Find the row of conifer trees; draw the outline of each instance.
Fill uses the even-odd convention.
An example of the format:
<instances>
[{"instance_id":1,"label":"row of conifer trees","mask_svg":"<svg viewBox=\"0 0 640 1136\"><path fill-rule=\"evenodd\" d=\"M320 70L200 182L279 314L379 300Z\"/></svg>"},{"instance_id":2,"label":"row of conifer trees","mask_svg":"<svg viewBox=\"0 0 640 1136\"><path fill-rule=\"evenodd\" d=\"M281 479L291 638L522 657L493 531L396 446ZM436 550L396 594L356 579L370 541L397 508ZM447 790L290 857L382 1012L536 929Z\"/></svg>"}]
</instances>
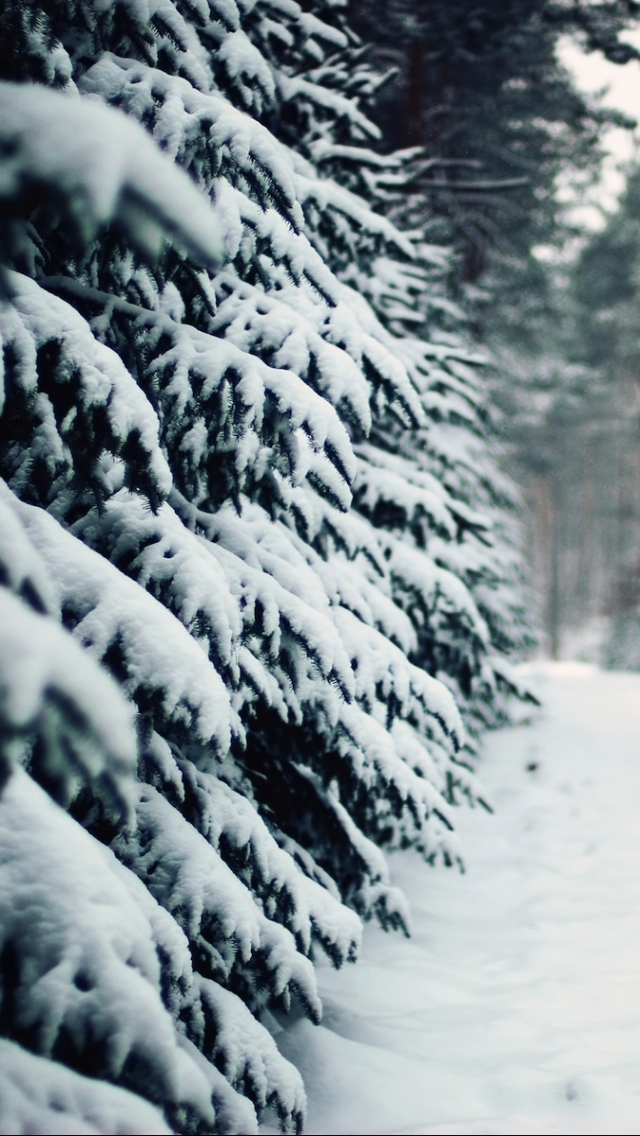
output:
<instances>
[{"instance_id":1,"label":"row of conifer trees","mask_svg":"<svg viewBox=\"0 0 640 1136\"><path fill-rule=\"evenodd\" d=\"M312 963L323 952L336 966L357 956L362 918L407 930L405 899L390 883L385 849L413 846L430 862L460 863L452 805L483 799L472 771L475 737L504 719L514 687L505 658L526 636L508 484L494 462L481 365L447 289L449 251L427 243L413 222L410 184L418 153L388 154L367 114L380 82L335 0L50 0L7 0L0 15L0 252L2 259L0 434L0 1127L5 1132L252 1133L270 1109L286 1132L303 1125L304 1091L297 1071L279 1055L268 1026L295 1006L317 1022L322 1017Z\"/></svg>"}]
</instances>

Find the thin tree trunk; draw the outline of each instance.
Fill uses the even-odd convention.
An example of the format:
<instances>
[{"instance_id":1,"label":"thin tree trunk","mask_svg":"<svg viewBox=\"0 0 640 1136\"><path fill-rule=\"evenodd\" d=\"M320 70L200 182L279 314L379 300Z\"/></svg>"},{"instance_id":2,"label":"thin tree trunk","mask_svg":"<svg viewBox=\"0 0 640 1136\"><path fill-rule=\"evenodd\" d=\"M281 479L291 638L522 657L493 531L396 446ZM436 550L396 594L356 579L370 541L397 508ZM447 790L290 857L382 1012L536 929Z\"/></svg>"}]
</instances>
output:
<instances>
[{"instance_id":1,"label":"thin tree trunk","mask_svg":"<svg viewBox=\"0 0 640 1136\"><path fill-rule=\"evenodd\" d=\"M424 72L425 66L425 45L419 41L411 44L408 54L407 111L407 143L411 146L424 146L425 139L423 105Z\"/></svg>"}]
</instances>

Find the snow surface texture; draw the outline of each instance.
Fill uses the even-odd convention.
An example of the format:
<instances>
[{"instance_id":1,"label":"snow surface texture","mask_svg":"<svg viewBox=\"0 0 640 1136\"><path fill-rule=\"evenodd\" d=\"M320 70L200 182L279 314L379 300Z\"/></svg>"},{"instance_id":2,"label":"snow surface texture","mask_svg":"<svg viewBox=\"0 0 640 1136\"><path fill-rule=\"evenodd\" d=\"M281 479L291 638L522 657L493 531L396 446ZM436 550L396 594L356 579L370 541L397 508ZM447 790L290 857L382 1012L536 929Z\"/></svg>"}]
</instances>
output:
<instances>
[{"instance_id":1,"label":"snow surface texture","mask_svg":"<svg viewBox=\"0 0 640 1136\"><path fill-rule=\"evenodd\" d=\"M636 1134L640 1129L640 834L640 675L601 672L588 664L531 664L530 674L545 704L535 727L506 729L488 739L482 773L497 811L493 818L477 808L458 819L469 871L456 879L440 871L427 874L414 853L398 853L391 858L392 875L411 902L413 933L408 943L366 928L361 963L351 972L319 974L326 1018L317 1030L302 1022L277 1036L281 1048L303 1071L309 1100L307 1133L461 1134Z\"/></svg>"}]
</instances>

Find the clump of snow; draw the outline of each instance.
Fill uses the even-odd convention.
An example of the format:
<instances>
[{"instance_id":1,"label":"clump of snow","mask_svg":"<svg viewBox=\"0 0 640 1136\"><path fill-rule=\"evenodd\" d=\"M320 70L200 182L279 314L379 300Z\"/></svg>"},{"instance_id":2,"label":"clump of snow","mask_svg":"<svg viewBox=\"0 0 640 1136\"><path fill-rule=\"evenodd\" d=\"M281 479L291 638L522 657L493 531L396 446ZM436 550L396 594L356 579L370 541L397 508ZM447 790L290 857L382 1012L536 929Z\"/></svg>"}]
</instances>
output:
<instances>
[{"instance_id":1,"label":"clump of snow","mask_svg":"<svg viewBox=\"0 0 640 1136\"><path fill-rule=\"evenodd\" d=\"M0 1130L11 1136L37 1132L43 1136L170 1136L171 1132L160 1111L137 1095L115 1086L79 1075L63 1065L39 1057L6 1039L0 1039Z\"/></svg>"},{"instance_id":2,"label":"clump of snow","mask_svg":"<svg viewBox=\"0 0 640 1136\"><path fill-rule=\"evenodd\" d=\"M223 756L229 748L234 720L230 707L229 695L220 677L197 642L165 607L101 556L67 532L50 516L42 510L20 504L20 510L29 536L48 567L55 584L57 598L76 639L96 660L102 660L116 644L125 661L127 676L124 688L130 696L154 700L157 704L157 716L162 720L171 719L203 740L213 743L214 750Z\"/></svg>"},{"instance_id":3,"label":"clump of snow","mask_svg":"<svg viewBox=\"0 0 640 1136\"><path fill-rule=\"evenodd\" d=\"M160 967L149 923L110 864L104 849L51 800L23 771L14 772L0 797L0 861L3 867L0 889L0 949L21 963L12 993L13 1009L10 1025L13 1038L49 1057L61 1055L81 1072L99 1073L159 1102L191 1108L207 1123L214 1120L206 1082L177 1046L173 1025L159 994Z\"/></svg>"},{"instance_id":4,"label":"clump of snow","mask_svg":"<svg viewBox=\"0 0 640 1136\"><path fill-rule=\"evenodd\" d=\"M32 446L14 445L12 486L17 492L32 474L33 461L37 459L45 465L50 482L65 464L86 463L84 429L98 434L115 455L127 450L137 452L138 464L143 464L142 481L145 489L160 498L168 494L172 475L158 443L158 420L155 412L117 354L96 340L86 322L72 306L47 292L22 274L6 273L12 303L0 307L0 335L12 364L0 378L22 399L21 413L33 422ZM47 348L52 356L54 382L45 383L38 367L38 353ZM92 473L96 492L105 491L97 468L100 451L94 455ZM4 389L0 389L0 411L4 401Z\"/></svg>"},{"instance_id":5,"label":"clump of snow","mask_svg":"<svg viewBox=\"0 0 640 1136\"><path fill-rule=\"evenodd\" d=\"M127 815L132 802L132 784L136 760L136 743L131 710L113 681L73 640L53 619L38 614L5 588L0 586L0 713L4 735L0 752L0 769L4 780L12 764L21 760L28 762L62 802L68 804L84 784L92 784L116 814ZM37 734L42 742L34 752L30 743Z\"/></svg>"},{"instance_id":6,"label":"clump of snow","mask_svg":"<svg viewBox=\"0 0 640 1136\"><path fill-rule=\"evenodd\" d=\"M134 244L152 254L159 252L166 233L175 237L207 264L217 264L221 258L221 242L206 199L198 192L185 174L164 157L139 125L98 101L82 99L36 86L1 83L0 88L0 140L5 150L0 171L0 200L8 206L34 190L62 205L84 243L91 240L100 226L116 219Z\"/></svg>"}]
</instances>

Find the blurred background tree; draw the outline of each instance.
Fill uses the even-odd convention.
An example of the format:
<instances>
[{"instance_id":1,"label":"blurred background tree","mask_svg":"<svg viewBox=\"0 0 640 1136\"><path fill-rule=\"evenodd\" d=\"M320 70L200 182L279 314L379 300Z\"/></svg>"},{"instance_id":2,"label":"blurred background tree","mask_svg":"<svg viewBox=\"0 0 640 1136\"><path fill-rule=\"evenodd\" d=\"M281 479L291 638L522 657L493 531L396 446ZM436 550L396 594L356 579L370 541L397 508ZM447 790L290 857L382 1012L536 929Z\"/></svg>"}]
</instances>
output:
<instances>
[{"instance_id":1,"label":"blurred background tree","mask_svg":"<svg viewBox=\"0 0 640 1136\"><path fill-rule=\"evenodd\" d=\"M633 128L635 121L578 89L557 48L568 36L583 51L621 65L640 57L628 34L638 27L640 5L631 0L588 3L560 0L506 0L498 6L482 0L454 0L447 4L397 0L382 6L376 0L352 1L352 22L362 36L375 42L374 57L389 75L375 111L388 145L423 148L424 158L416 164L414 189L421 206L415 218L435 239L451 241L458 252L451 269L453 292L470 315L470 330L496 362L492 391L502 412L510 465L524 491L531 564L545 646L553 657L576 645L575 633L596 621L612 620L613 638L620 643L620 623L640 594L640 460L637 447L637 388L638 174L631 178L619 211L602 232L590 236L563 203L563 196L583 200L599 184L604 156L603 137L610 126ZM611 645L604 654L618 666L622 660Z\"/></svg>"}]
</instances>

